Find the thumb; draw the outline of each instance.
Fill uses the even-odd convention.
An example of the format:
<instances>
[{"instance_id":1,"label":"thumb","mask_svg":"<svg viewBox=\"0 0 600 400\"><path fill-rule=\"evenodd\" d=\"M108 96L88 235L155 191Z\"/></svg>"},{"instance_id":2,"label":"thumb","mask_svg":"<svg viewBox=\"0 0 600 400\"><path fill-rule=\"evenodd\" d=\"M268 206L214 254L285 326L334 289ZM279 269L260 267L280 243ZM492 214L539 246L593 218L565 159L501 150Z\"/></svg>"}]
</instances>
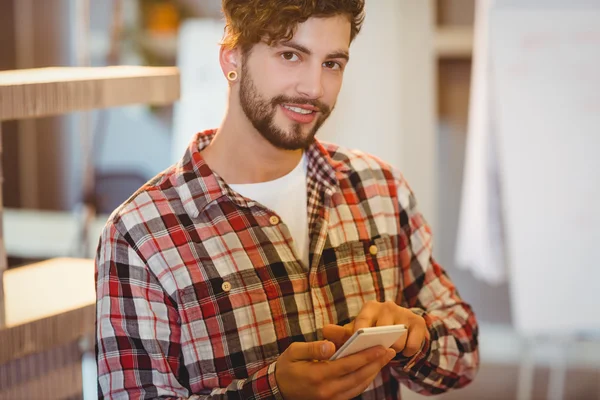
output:
<instances>
[{"instance_id":1,"label":"thumb","mask_svg":"<svg viewBox=\"0 0 600 400\"><path fill-rule=\"evenodd\" d=\"M327 360L335 353L335 347L332 342L326 341L319 341L307 343L298 342L294 343L289 347L290 353L290 357L292 361L302 361L323 360Z\"/></svg>"},{"instance_id":2,"label":"thumb","mask_svg":"<svg viewBox=\"0 0 600 400\"><path fill-rule=\"evenodd\" d=\"M352 332L349 328L336 325L329 324L324 326L322 331L324 338L333 342L338 349L349 339L352 334Z\"/></svg>"}]
</instances>

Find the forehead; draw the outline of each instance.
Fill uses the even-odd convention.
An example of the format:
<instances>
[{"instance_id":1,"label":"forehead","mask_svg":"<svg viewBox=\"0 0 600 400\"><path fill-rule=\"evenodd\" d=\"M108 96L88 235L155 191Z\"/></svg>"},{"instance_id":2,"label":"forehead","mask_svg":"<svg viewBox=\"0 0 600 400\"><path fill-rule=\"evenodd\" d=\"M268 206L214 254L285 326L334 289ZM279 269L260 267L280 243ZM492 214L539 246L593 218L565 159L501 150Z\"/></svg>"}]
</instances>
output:
<instances>
[{"instance_id":1,"label":"forehead","mask_svg":"<svg viewBox=\"0 0 600 400\"><path fill-rule=\"evenodd\" d=\"M315 54L327 54L332 52L345 51L349 51L351 32L351 26L349 18L344 15L338 15L330 17L313 17L298 25L291 42L301 45L305 47ZM284 41L279 45L285 45Z\"/></svg>"}]
</instances>

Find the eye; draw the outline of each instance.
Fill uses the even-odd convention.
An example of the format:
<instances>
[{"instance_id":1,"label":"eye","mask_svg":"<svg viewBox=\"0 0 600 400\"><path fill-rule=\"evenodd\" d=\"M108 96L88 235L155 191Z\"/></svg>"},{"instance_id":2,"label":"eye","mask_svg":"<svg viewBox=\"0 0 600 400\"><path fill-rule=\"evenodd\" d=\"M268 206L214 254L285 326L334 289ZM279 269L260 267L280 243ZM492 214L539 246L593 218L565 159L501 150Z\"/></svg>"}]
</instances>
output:
<instances>
[{"instance_id":1,"label":"eye","mask_svg":"<svg viewBox=\"0 0 600 400\"><path fill-rule=\"evenodd\" d=\"M342 69L342 65L340 63L332 61L328 61L323 63L323 66L326 68L334 70L340 70Z\"/></svg>"},{"instance_id":2,"label":"eye","mask_svg":"<svg viewBox=\"0 0 600 400\"><path fill-rule=\"evenodd\" d=\"M295 53L291 52L285 52L281 54L281 56L282 58L287 61L290 61L294 62L299 60L299 58Z\"/></svg>"}]
</instances>

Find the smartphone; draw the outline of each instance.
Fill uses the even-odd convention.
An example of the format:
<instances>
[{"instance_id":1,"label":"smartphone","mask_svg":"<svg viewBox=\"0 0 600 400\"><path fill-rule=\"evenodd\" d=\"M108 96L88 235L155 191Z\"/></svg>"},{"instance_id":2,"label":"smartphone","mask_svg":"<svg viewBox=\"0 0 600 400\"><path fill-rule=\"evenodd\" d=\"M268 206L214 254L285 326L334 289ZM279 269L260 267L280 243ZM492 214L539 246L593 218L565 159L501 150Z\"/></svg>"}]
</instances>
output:
<instances>
[{"instance_id":1,"label":"smartphone","mask_svg":"<svg viewBox=\"0 0 600 400\"><path fill-rule=\"evenodd\" d=\"M406 330L406 325L390 325L392 326L371 327L359 329L348 339L344 345L340 347L330 359L332 361L361 351L376 346L381 346L388 348L394 344Z\"/></svg>"}]
</instances>

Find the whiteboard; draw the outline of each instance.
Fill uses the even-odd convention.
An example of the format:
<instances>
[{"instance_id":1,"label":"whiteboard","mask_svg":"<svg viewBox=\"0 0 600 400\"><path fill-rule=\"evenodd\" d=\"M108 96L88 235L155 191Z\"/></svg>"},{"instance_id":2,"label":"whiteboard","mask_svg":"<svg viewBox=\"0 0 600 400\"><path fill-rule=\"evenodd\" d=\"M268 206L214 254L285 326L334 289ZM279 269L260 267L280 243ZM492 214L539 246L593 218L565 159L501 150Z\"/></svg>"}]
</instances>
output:
<instances>
[{"instance_id":1,"label":"whiteboard","mask_svg":"<svg viewBox=\"0 0 600 400\"><path fill-rule=\"evenodd\" d=\"M560 334L600 334L600 5L595 8L561 9L497 9L493 11L491 23L492 74L503 205L513 314L516 330L529 335Z\"/></svg>"}]
</instances>

